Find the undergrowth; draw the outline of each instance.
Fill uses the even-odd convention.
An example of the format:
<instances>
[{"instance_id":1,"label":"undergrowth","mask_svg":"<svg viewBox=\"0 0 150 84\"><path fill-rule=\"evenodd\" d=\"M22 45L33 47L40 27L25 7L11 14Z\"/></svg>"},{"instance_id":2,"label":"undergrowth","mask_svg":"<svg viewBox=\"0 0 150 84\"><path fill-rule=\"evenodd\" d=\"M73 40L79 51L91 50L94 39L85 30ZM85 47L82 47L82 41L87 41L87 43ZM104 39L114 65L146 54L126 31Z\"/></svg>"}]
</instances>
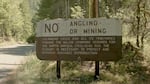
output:
<instances>
[{"instance_id":1,"label":"undergrowth","mask_svg":"<svg viewBox=\"0 0 150 84\"><path fill-rule=\"evenodd\" d=\"M140 49L136 48L131 44L128 42L124 44L123 45L122 53L123 53L122 59L116 62L100 62L100 79L98 80L94 80L94 69L92 69L94 66L94 62L85 62L75 61L71 62L67 61L62 61L61 64L61 79L57 79L56 74L56 62L52 61L41 61L36 58L35 53L31 53L27 60L28 60L25 64L18 69L16 76L16 84L149 84L150 82L150 71L149 67L150 65L146 58L145 54L144 56ZM144 64L147 63L147 65Z\"/></svg>"}]
</instances>

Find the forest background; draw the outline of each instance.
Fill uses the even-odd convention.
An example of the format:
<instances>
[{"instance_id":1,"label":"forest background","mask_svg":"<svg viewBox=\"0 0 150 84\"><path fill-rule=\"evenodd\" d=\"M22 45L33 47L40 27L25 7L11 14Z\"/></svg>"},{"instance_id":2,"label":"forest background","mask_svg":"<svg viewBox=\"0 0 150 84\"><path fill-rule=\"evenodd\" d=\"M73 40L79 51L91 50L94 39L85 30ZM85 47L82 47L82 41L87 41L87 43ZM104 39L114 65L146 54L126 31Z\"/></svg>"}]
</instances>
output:
<instances>
[{"instance_id":1,"label":"forest background","mask_svg":"<svg viewBox=\"0 0 150 84\"><path fill-rule=\"evenodd\" d=\"M109 63L101 62L100 65L101 70L100 75L101 81L96 81L92 80L91 73L94 73L93 66L93 62L87 62L81 65L80 62L63 62L62 67L63 75L62 80L58 80L55 77L54 71L55 65L54 67L55 62L45 62L37 60L34 52L29 55L34 55L29 58L30 60L24 65L19 69L20 73L16 79L20 82L24 82L30 84L34 84L49 83L56 82L56 83L60 82L63 84L78 84L79 82L85 84L97 84L101 83L108 84L137 84L150 84L150 51L149 53L150 47L150 4L150 0L96 0L99 2L98 7L99 13L98 17L112 18L116 18L122 21L122 40L123 38L122 46L123 58L117 62L107 62ZM92 12L92 4L95 0L0 0L0 43L8 41L24 42L33 43L35 42L35 35L36 23L42 20L48 20L62 18L62 19L77 18L92 18L93 13ZM71 81L70 77L78 78L74 81ZM34 75L29 75L34 72ZM36 68L37 69L33 69L33 67ZM23 71L24 73L20 72Z\"/></svg>"}]
</instances>

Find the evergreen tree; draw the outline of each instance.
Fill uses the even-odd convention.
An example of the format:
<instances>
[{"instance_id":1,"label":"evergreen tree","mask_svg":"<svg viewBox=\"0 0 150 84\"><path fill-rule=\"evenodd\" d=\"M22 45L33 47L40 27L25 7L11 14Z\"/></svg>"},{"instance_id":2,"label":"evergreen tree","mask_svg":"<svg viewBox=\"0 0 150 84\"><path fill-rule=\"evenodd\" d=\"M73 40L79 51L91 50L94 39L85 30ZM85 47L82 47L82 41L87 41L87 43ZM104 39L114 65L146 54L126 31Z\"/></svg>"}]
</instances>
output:
<instances>
[{"instance_id":1,"label":"evergreen tree","mask_svg":"<svg viewBox=\"0 0 150 84\"><path fill-rule=\"evenodd\" d=\"M22 24L23 28L22 33L23 31L23 33L21 37L25 39L27 39L33 32L33 30L32 25L33 27L32 22L32 13L30 9L29 1L27 0L23 0L23 1L20 5L21 10L23 19L23 26Z\"/></svg>"},{"instance_id":2,"label":"evergreen tree","mask_svg":"<svg viewBox=\"0 0 150 84\"><path fill-rule=\"evenodd\" d=\"M70 8L74 6L79 4L79 0L41 0L41 2L39 6L39 9L37 15L39 20L48 19L63 18L70 17L71 16L70 11L71 9Z\"/></svg>"},{"instance_id":3,"label":"evergreen tree","mask_svg":"<svg viewBox=\"0 0 150 84\"><path fill-rule=\"evenodd\" d=\"M28 0L0 0L1 4L0 2L0 36L8 39L13 38L15 38L17 40L22 40L27 38L32 32L31 29L32 31L32 23L31 21L32 17L30 13L30 10Z\"/></svg>"}]
</instances>

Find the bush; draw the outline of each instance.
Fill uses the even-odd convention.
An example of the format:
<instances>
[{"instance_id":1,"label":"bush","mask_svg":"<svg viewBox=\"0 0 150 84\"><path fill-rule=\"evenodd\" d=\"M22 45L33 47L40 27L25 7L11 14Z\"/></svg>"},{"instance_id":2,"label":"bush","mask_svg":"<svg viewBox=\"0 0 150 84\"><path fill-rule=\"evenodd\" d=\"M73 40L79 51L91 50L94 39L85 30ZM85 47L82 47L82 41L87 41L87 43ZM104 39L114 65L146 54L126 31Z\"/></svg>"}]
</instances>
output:
<instances>
[{"instance_id":1,"label":"bush","mask_svg":"<svg viewBox=\"0 0 150 84\"><path fill-rule=\"evenodd\" d=\"M33 34L29 37L28 37L26 41L29 43L35 43L35 34Z\"/></svg>"}]
</instances>

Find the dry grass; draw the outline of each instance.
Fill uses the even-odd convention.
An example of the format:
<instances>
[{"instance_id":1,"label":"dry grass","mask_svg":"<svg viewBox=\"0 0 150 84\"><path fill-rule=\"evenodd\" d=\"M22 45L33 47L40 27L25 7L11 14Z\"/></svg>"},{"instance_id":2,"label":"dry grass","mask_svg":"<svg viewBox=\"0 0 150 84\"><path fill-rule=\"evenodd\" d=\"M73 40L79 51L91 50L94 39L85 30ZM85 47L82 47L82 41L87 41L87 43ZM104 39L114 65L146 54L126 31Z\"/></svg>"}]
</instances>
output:
<instances>
[{"instance_id":1,"label":"dry grass","mask_svg":"<svg viewBox=\"0 0 150 84\"><path fill-rule=\"evenodd\" d=\"M110 69L112 70L100 69L100 77L101 79L96 81L93 79L94 73L94 71L87 71L89 70L89 66L84 66L84 69L82 68L83 66L79 63L81 62L62 62L61 71L61 79L58 80L56 76L56 62L46 61L41 61L36 58L35 54L30 54L30 57L26 60L28 60L27 63L19 68L17 73L16 76L16 80L15 84L149 84L150 82L150 81L146 80L150 78L150 76L148 76L148 78L141 74L139 77L133 75L126 72L119 72L119 73L115 70L122 70L120 66L112 68ZM113 64L112 66L117 66ZM144 80L143 78L144 76ZM117 68L119 69L116 69Z\"/></svg>"},{"instance_id":2,"label":"dry grass","mask_svg":"<svg viewBox=\"0 0 150 84\"><path fill-rule=\"evenodd\" d=\"M91 68L88 66L82 66L80 62L64 62L62 63L61 72L61 79L57 79L56 74L56 62L48 61L41 61L36 58L35 53L30 53L26 63L18 69L17 73L15 74L13 78L15 78L15 83L14 80L11 84L14 82L14 84L150 84L150 48L150 44L146 43L145 46L143 53L144 53L145 59L142 63L142 67L144 66L147 68L149 68L149 71L148 72L140 71L141 67L140 69L138 65L137 69L139 69L139 71L141 73L135 74L131 72L128 72L125 70L127 65L128 64L110 63L111 67L109 70L102 68L100 70L100 80L95 81L93 78L94 74L93 66L91 66ZM124 37L123 42L130 41L134 44L134 38L129 40L129 38L125 38ZM129 54L127 53L126 53L127 55ZM137 71L138 71L138 70L134 69ZM85 64L88 65L90 64ZM136 67L135 65L134 67Z\"/></svg>"}]
</instances>

